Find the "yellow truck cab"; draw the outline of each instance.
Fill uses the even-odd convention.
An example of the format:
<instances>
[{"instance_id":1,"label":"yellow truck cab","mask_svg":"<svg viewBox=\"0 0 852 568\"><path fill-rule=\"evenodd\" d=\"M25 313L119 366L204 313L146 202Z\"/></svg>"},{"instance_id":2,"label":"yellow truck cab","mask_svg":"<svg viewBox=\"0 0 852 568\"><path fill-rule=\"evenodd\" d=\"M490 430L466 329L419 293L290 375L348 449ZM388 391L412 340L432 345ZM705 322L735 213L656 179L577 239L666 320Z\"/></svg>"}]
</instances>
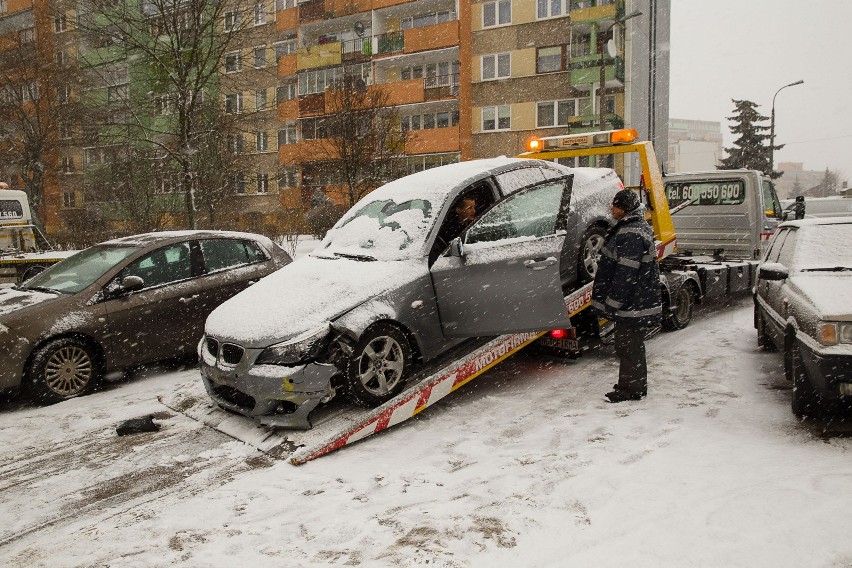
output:
<instances>
[{"instance_id":1,"label":"yellow truck cab","mask_svg":"<svg viewBox=\"0 0 852 568\"><path fill-rule=\"evenodd\" d=\"M0 250L6 251L13 250L23 252L31 252L37 250L34 230L30 208L26 193L22 191L8 189L8 185L0 182Z\"/></svg>"}]
</instances>

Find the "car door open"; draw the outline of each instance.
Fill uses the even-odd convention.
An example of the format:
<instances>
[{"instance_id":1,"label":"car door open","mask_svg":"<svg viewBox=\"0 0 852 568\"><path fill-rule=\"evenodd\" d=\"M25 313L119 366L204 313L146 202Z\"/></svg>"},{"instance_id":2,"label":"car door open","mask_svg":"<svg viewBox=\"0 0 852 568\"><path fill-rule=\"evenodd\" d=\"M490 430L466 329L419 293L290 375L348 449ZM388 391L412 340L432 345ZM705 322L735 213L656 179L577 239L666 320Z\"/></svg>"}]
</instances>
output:
<instances>
[{"instance_id":1,"label":"car door open","mask_svg":"<svg viewBox=\"0 0 852 568\"><path fill-rule=\"evenodd\" d=\"M447 337L470 337L529 331L541 331L570 326L560 282L560 256L566 233L565 228L573 181L572 175L539 183L519 191L496 205L475 222L451 247L446 255L438 258L431 268L443 333Z\"/></svg>"}]
</instances>

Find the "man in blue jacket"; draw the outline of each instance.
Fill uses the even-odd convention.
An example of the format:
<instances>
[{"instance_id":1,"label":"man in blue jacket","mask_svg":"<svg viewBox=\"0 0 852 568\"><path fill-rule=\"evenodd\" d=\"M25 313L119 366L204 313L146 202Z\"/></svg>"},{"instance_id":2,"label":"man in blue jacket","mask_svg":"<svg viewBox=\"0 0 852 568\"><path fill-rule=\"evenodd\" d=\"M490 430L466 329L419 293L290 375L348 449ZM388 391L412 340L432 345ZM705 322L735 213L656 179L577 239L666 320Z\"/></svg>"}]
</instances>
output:
<instances>
[{"instance_id":1,"label":"man in blue jacket","mask_svg":"<svg viewBox=\"0 0 852 568\"><path fill-rule=\"evenodd\" d=\"M620 361L618 382L613 391L605 394L609 401L615 403L630 400L638 400L647 395L647 371L644 340L649 328L659 325L661 320L661 304L660 277L653 231L650 225L645 221L640 201L636 192L625 189L616 194L610 209L616 223L608 233L603 247L593 289L592 306L599 315L615 322L614 345Z\"/></svg>"}]
</instances>

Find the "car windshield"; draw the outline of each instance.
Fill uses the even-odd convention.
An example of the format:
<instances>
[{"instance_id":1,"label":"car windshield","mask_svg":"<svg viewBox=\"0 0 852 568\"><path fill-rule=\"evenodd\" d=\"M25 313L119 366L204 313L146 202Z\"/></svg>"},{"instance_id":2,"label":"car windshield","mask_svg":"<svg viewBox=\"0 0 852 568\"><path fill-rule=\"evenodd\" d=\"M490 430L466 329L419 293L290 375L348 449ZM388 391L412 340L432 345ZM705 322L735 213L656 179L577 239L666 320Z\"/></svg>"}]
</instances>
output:
<instances>
[{"instance_id":1,"label":"car windshield","mask_svg":"<svg viewBox=\"0 0 852 568\"><path fill-rule=\"evenodd\" d=\"M367 261L376 260L399 260L408 259L422 252L422 246L432 225L432 203L424 199L412 199L398 202L391 199L370 201L349 211L326 236L318 251L319 256L333 255Z\"/></svg>"},{"instance_id":2,"label":"car windshield","mask_svg":"<svg viewBox=\"0 0 852 568\"><path fill-rule=\"evenodd\" d=\"M807 270L837 268L852 268L852 249L844 244L852 241L852 223L844 223L842 224L827 224L802 227L797 230L797 238L794 268L798 270Z\"/></svg>"},{"instance_id":3,"label":"car windshield","mask_svg":"<svg viewBox=\"0 0 852 568\"><path fill-rule=\"evenodd\" d=\"M48 290L63 293L77 293L90 285L118 263L138 250L140 246L115 246L103 244L90 247L48 268L25 283L21 289Z\"/></svg>"}]
</instances>

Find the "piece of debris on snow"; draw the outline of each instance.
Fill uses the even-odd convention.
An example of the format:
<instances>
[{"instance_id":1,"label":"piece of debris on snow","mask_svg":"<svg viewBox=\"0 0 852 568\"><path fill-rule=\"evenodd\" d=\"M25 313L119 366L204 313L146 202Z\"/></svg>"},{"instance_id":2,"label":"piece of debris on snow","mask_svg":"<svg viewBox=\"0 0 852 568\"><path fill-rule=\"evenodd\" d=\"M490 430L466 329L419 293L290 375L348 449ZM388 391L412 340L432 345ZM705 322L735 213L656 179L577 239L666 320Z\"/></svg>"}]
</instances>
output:
<instances>
[{"instance_id":1,"label":"piece of debris on snow","mask_svg":"<svg viewBox=\"0 0 852 568\"><path fill-rule=\"evenodd\" d=\"M123 422L116 427L116 434L119 436L123 436L140 433L149 432L155 432L160 429L160 425L154 422L154 416L152 415L143 417L130 419Z\"/></svg>"}]
</instances>

